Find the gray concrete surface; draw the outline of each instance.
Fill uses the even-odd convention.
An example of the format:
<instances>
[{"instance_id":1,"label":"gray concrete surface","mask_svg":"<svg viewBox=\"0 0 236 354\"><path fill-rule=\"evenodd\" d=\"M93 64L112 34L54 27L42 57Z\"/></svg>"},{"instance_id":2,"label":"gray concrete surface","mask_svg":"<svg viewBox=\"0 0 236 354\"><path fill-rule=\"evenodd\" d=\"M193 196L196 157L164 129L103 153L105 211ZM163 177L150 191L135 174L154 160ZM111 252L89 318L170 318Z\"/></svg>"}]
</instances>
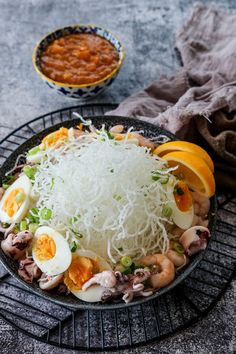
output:
<instances>
[{"instance_id":1,"label":"gray concrete surface","mask_svg":"<svg viewBox=\"0 0 236 354\"><path fill-rule=\"evenodd\" d=\"M107 0L0 0L0 66L1 70L0 91L0 137L4 136L11 129L37 116L53 110L76 104L75 100L58 95L46 87L34 71L31 62L31 56L34 45L44 34L54 29L68 24L79 23L93 23L107 28L117 34L125 46L126 56L125 63L116 81L107 92L93 102L119 102L130 94L139 90L162 74L168 74L179 68L174 51L174 34L186 17L194 1L182 0L121 0L117 1ZM195 353L201 354L214 353L232 353L236 352L235 329L235 290L236 285L235 280L218 304L207 317L195 325L156 344L149 345L124 353L166 353L170 354ZM54 353L59 354L70 352L43 344L25 336L0 320L0 353ZM236 12L236 0L219 0L213 3ZM210 4L210 1L203 1Z\"/></svg>"}]
</instances>

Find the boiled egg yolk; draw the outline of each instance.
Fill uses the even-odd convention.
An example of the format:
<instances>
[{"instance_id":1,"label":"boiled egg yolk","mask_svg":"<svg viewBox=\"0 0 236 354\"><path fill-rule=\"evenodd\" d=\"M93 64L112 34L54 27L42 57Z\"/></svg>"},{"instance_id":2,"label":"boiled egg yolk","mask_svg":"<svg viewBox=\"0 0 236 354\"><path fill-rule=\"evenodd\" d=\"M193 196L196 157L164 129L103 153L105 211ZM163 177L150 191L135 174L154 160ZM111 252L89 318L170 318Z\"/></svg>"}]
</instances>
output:
<instances>
[{"instance_id":1,"label":"boiled egg yolk","mask_svg":"<svg viewBox=\"0 0 236 354\"><path fill-rule=\"evenodd\" d=\"M67 139L68 137L68 129L63 127L60 128L60 129L48 135L42 140L42 145L44 149L46 146L50 147L57 143L59 141L63 141Z\"/></svg>"},{"instance_id":2,"label":"boiled egg yolk","mask_svg":"<svg viewBox=\"0 0 236 354\"><path fill-rule=\"evenodd\" d=\"M56 252L56 245L53 239L53 238L46 234L42 234L37 240L35 247L35 254L36 258L40 261L45 261L51 259L55 256Z\"/></svg>"},{"instance_id":3,"label":"boiled egg yolk","mask_svg":"<svg viewBox=\"0 0 236 354\"><path fill-rule=\"evenodd\" d=\"M176 204L179 209L180 210L184 212L188 211L192 206L192 199L188 186L182 181L180 181L175 185L174 194Z\"/></svg>"},{"instance_id":4,"label":"boiled egg yolk","mask_svg":"<svg viewBox=\"0 0 236 354\"><path fill-rule=\"evenodd\" d=\"M64 278L64 282L68 288L69 290L74 291L81 290L83 284L87 281L92 277L94 273L96 273L99 268L98 262L95 260L90 259L90 258L73 255L72 261L70 266L66 272Z\"/></svg>"},{"instance_id":5,"label":"boiled egg yolk","mask_svg":"<svg viewBox=\"0 0 236 354\"><path fill-rule=\"evenodd\" d=\"M17 189L13 189L5 200L3 204L3 210L7 213L9 217L11 217L16 214L19 209L24 201L25 199L25 194L23 189L21 188L15 188Z\"/></svg>"}]
</instances>

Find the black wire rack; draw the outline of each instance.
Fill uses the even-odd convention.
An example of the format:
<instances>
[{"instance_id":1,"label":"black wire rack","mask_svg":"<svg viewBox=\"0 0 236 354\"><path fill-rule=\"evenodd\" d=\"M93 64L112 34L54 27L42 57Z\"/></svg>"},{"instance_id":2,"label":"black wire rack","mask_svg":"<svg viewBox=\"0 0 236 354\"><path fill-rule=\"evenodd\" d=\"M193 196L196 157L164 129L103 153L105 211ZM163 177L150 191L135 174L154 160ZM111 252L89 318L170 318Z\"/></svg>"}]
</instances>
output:
<instances>
[{"instance_id":1,"label":"black wire rack","mask_svg":"<svg viewBox=\"0 0 236 354\"><path fill-rule=\"evenodd\" d=\"M0 266L0 317L25 334L39 340L55 346L71 349L91 351L110 350L118 350L140 345L159 340L189 326L203 317L214 307L234 276L236 264L236 195L228 193L217 195L218 207L218 219L216 229L216 236L207 249L202 260L189 276L177 287L157 299L130 307L126 306L118 309L100 310L73 310L44 299L32 293L13 278L4 268ZM46 114L26 123L9 134L0 142L0 164L21 144L33 135L48 127L72 118L72 112L76 111L85 117L104 114L108 110L115 108L115 105L105 104L97 104L72 107Z\"/></svg>"}]
</instances>

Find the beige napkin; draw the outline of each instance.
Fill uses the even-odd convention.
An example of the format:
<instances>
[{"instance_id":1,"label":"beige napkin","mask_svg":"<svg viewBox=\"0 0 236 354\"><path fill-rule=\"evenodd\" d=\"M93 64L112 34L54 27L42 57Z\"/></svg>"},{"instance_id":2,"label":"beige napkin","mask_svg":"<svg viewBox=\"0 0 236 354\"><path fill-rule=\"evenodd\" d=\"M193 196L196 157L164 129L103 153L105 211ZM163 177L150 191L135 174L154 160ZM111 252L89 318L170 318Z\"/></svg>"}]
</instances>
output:
<instances>
[{"instance_id":1,"label":"beige napkin","mask_svg":"<svg viewBox=\"0 0 236 354\"><path fill-rule=\"evenodd\" d=\"M236 189L236 116L232 112L236 111L236 15L227 13L217 9L199 4L194 6L192 14L177 36L176 46L181 56L183 67L171 77L162 77L153 83L143 91L128 98L115 110L106 114L134 117L156 124L176 134L179 138L196 142L200 144L212 153L216 166L216 177L218 184L225 188Z\"/></svg>"}]
</instances>

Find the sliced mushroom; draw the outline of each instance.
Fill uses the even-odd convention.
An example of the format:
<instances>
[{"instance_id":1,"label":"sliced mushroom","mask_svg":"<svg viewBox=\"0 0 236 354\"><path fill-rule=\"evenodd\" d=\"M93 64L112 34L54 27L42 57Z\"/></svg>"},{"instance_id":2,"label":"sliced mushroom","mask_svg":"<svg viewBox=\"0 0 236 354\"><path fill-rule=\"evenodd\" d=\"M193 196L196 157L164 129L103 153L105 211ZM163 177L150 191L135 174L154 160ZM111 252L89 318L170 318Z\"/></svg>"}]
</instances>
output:
<instances>
[{"instance_id":1,"label":"sliced mushroom","mask_svg":"<svg viewBox=\"0 0 236 354\"><path fill-rule=\"evenodd\" d=\"M39 280L39 287L43 290L50 290L54 288L60 284L62 282L64 274L63 273L55 276L47 276L44 272Z\"/></svg>"},{"instance_id":2,"label":"sliced mushroom","mask_svg":"<svg viewBox=\"0 0 236 354\"><path fill-rule=\"evenodd\" d=\"M205 249L207 245L207 240L210 236L210 232L209 229L203 226L193 226L184 232L180 238L179 241L181 243L185 250L186 254L190 256L199 252L200 251Z\"/></svg>"}]
</instances>

